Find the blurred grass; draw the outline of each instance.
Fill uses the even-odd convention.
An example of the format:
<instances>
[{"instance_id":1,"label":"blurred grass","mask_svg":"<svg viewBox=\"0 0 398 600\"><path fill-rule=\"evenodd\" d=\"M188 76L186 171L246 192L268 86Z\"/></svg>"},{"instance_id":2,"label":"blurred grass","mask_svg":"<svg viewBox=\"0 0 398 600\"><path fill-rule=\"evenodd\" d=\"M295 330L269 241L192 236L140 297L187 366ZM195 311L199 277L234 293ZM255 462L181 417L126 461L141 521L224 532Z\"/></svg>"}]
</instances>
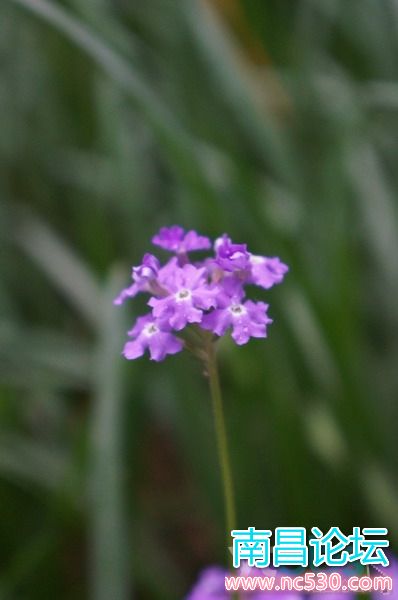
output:
<instances>
[{"instance_id":1,"label":"blurred grass","mask_svg":"<svg viewBox=\"0 0 398 600\"><path fill-rule=\"evenodd\" d=\"M136 313L132 306L117 310L110 305L113 293L148 248L149 238L160 225L178 223L212 236L226 231L258 253L278 254L292 267L286 284L267 294L274 320L269 339L238 348L223 340L221 361L238 494L239 526L317 525L321 527L389 526L392 545L398 546L397 360L398 356L397 263L398 39L398 13L394 0L313 1L261 0L198 1L152 0L143 3L120 0L5 0L0 6L0 107L2 118L0 141L0 266L1 345L0 350L0 596L5 599L82 598L182 598L201 565L222 560L222 506L207 389L196 364L182 354L157 366L147 361L125 365L119 354L125 331Z\"/></svg>"},{"instance_id":2,"label":"blurred grass","mask_svg":"<svg viewBox=\"0 0 398 600\"><path fill-rule=\"evenodd\" d=\"M122 283L122 277L116 272L111 274L102 296L102 310L99 315L102 323L100 327L99 346L93 374L94 384L94 403L91 420L91 448L89 464L90 482L89 491L91 508L92 532L92 553L91 578L92 597L98 600L112 598L118 600L128 597L128 586L130 578L127 569L131 543L127 543L123 477L122 441L120 437L121 425L123 421L123 384L125 379L121 373L120 349L125 333L125 323L118 312L113 309L113 301Z\"/></svg>"}]
</instances>

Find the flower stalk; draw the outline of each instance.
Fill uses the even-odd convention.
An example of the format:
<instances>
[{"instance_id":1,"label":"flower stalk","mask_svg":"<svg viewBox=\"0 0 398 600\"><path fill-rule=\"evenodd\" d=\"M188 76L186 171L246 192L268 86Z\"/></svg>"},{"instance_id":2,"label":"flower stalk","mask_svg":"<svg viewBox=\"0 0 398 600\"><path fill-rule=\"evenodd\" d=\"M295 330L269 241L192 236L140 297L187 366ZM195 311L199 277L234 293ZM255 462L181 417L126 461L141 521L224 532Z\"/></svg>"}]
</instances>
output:
<instances>
[{"instance_id":1,"label":"flower stalk","mask_svg":"<svg viewBox=\"0 0 398 600\"><path fill-rule=\"evenodd\" d=\"M232 530L236 528L236 514L233 479L224 414L222 396L218 368L215 346L214 342L210 339L206 346L206 365L211 395L219 461L222 479L224 496L226 525L228 539Z\"/></svg>"}]
</instances>

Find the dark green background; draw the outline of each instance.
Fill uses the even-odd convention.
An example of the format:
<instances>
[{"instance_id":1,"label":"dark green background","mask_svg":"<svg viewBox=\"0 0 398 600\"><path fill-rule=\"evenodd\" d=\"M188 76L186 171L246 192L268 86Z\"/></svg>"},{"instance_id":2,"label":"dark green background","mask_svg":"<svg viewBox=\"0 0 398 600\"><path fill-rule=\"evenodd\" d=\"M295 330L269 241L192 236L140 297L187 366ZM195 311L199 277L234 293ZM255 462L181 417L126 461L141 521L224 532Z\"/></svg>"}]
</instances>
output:
<instances>
[{"instance_id":1,"label":"dark green background","mask_svg":"<svg viewBox=\"0 0 398 600\"><path fill-rule=\"evenodd\" d=\"M397 208L398 172L398 9L395 0L226 0L211 4L196 0L2 0L0 7L0 268L0 598L6 600L67 600L182 599L202 566L226 560L222 500L207 385L199 366L184 353L157 364L144 360L128 363L120 357L126 331L145 305L141 300L116 310L111 303L117 291L128 283L131 265L139 263L158 227L177 223L213 237L226 232L258 254L278 255L292 268L284 284L258 296L271 304L269 338L238 348L225 338L220 345L221 370L236 483L240 527L339 526L344 532L353 526L389 526L391 543L397 548L398 519L397 442L398 261Z\"/></svg>"}]
</instances>

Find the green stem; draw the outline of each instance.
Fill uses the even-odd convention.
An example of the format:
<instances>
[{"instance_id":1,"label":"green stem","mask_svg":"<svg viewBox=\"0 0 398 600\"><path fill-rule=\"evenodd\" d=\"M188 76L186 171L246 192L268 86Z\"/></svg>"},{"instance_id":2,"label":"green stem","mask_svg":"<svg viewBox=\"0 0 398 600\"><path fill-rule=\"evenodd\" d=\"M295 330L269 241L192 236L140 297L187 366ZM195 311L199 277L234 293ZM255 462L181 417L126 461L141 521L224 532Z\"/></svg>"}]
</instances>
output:
<instances>
[{"instance_id":1,"label":"green stem","mask_svg":"<svg viewBox=\"0 0 398 600\"><path fill-rule=\"evenodd\" d=\"M231 530L236 529L236 517L233 482L229 456L228 446L220 383L216 355L213 341L210 340L207 345L207 367L212 401L219 460L223 484L226 519L227 534L229 540Z\"/></svg>"}]
</instances>

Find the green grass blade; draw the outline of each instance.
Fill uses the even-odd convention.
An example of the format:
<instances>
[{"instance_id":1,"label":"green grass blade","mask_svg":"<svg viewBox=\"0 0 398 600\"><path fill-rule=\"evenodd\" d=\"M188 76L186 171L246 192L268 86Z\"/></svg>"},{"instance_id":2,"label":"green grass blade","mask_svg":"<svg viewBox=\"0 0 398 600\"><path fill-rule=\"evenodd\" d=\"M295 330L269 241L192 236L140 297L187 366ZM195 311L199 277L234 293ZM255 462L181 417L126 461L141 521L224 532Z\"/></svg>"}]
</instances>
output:
<instances>
[{"instance_id":1,"label":"green grass blade","mask_svg":"<svg viewBox=\"0 0 398 600\"><path fill-rule=\"evenodd\" d=\"M56 234L42 220L29 216L22 216L17 222L15 231L16 241L33 261L46 273L50 280L69 300L79 311L96 330L98 323L98 315L97 306L99 295L99 289L97 281L83 261L72 251L60 237Z\"/></svg>"},{"instance_id":2,"label":"green grass blade","mask_svg":"<svg viewBox=\"0 0 398 600\"><path fill-rule=\"evenodd\" d=\"M94 379L94 402L91 419L91 448L89 468L90 499L89 506L91 521L91 600L126 600L131 597L128 592L129 580L127 569L129 554L126 539L126 525L123 502L122 448L123 400L123 381L121 371L123 364L120 353L125 335L125 328L121 310L113 306L112 301L121 284L121 278L113 272L102 296L101 311L101 326Z\"/></svg>"}]
</instances>

